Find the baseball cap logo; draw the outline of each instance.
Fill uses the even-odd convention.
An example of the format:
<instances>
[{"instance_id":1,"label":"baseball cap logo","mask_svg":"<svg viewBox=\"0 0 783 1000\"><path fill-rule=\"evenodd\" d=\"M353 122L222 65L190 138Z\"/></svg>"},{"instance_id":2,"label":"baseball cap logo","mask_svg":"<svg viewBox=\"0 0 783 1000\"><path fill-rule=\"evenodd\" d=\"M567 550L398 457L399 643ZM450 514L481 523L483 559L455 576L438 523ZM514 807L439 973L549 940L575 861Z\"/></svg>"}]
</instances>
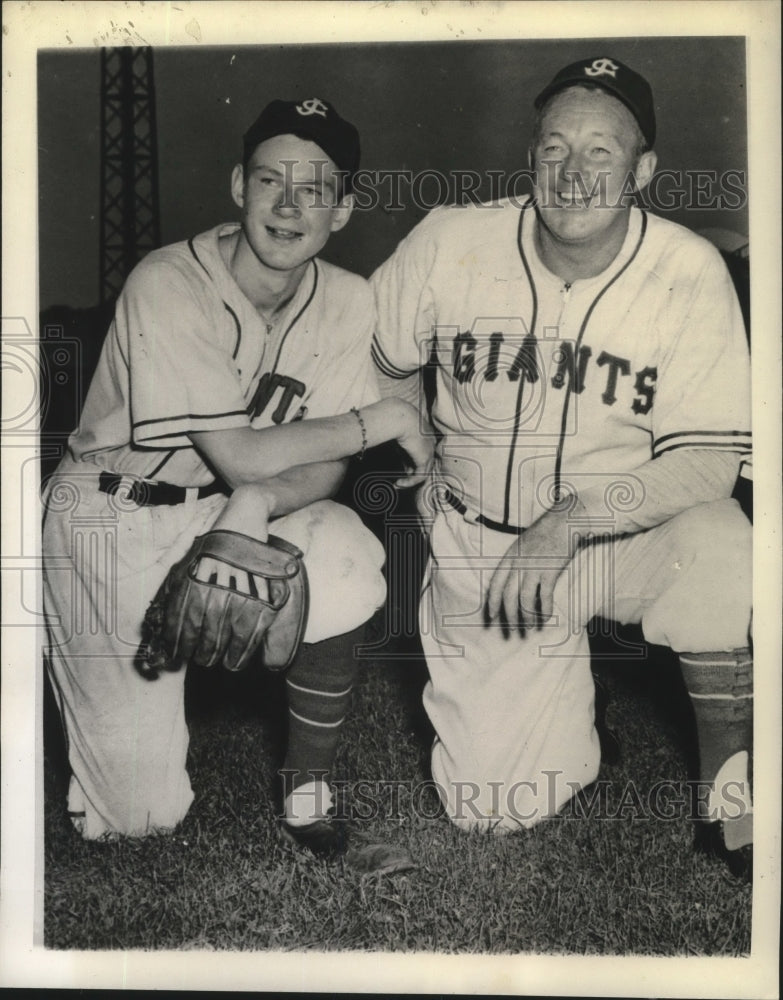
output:
<instances>
[{"instance_id":1,"label":"baseball cap logo","mask_svg":"<svg viewBox=\"0 0 783 1000\"><path fill-rule=\"evenodd\" d=\"M606 75L615 78L619 66L608 58L600 58L594 60L591 66L584 69L585 74L593 77Z\"/></svg>"},{"instance_id":2,"label":"baseball cap logo","mask_svg":"<svg viewBox=\"0 0 783 1000\"><path fill-rule=\"evenodd\" d=\"M328 109L326 105L320 99L314 98L307 100L296 106L296 111L303 116L310 116L316 114L322 117L326 118Z\"/></svg>"}]
</instances>

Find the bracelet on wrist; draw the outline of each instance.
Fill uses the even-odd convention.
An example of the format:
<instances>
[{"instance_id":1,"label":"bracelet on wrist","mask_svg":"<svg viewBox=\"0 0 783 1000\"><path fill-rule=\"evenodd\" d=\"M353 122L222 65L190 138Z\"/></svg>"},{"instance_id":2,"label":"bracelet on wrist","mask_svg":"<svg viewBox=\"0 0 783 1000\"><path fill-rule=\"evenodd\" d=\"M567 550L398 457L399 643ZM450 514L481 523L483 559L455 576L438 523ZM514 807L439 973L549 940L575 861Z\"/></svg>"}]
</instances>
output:
<instances>
[{"instance_id":1,"label":"bracelet on wrist","mask_svg":"<svg viewBox=\"0 0 783 1000\"><path fill-rule=\"evenodd\" d=\"M362 437L361 450L355 456L360 462L363 458L368 444L366 426L364 420L360 412L356 407L352 407L350 412L354 414L359 423Z\"/></svg>"}]
</instances>

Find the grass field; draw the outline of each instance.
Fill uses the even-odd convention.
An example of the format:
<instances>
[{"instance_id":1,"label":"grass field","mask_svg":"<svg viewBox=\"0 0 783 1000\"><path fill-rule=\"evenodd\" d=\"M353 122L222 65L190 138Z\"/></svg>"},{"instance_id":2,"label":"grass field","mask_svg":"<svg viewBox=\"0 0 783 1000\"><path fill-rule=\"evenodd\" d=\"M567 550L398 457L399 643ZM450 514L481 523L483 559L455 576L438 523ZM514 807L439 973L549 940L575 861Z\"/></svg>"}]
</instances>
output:
<instances>
[{"instance_id":1,"label":"grass field","mask_svg":"<svg viewBox=\"0 0 783 1000\"><path fill-rule=\"evenodd\" d=\"M657 818L628 795L632 783L643 799L654 782L685 782L693 742L688 705L670 662L656 659L629 665L604 664L603 673L612 695L610 717L624 749L619 765L603 766L593 810L576 802L559 817L522 834L501 838L461 834L439 815L433 790L425 786L431 734L419 703L425 672L420 660L369 660L355 693L352 717L345 731L337 773L351 802L349 778L384 783L382 814L357 826L412 851L419 869L393 877L365 876L281 847L276 835L273 777L282 755L284 710L280 678L262 674L193 673L187 684L191 739L190 772L197 797L189 815L172 837L101 844L83 842L70 830L64 810L66 779L58 721L49 704L46 720L45 813L45 942L53 949L107 949L366 950L400 952L543 953L737 956L749 953L751 894L717 864L692 854L690 820Z\"/></svg>"}]
</instances>

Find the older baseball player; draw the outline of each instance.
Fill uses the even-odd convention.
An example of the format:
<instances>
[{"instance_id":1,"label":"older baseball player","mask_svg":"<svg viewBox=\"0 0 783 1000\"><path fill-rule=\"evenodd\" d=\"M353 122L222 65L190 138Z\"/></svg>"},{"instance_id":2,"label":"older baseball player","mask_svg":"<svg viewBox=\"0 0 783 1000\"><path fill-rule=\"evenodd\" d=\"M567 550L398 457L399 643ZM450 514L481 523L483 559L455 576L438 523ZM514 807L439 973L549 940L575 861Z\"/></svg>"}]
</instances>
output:
<instances>
[{"instance_id":1,"label":"older baseball player","mask_svg":"<svg viewBox=\"0 0 783 1000\"><path fill-rule=\"evenodd\" d=\"M749 365L743 323L730 278L717 252L701 238L632 204L656 170L654 97L646 80L614 58L598 56L564 67L536 99L538 114L529 154L536 182L530 199L434 210L372 277L379 316L373 352L384 392L417 392L420 366L433 356L437 388L430 416L438 437L435 483L419 495L432 549L421 603L421 636L430 674L423 701L437 733L430 763L450 816L459 826L511 831L551 816L579 789L597 778L600 753L594 722L594 692L585 626L594 615L641 624L647 641L677 650L697 721L703 793L698 802L698 845L722 856L737 875L750 875L752 820L748 765L751 748L752 667L748 638L751 603L750 526L731 495L740 462L750 452Z\"/></svg>"},{"instance_id":2,"label":"older baseball player","mask_svg":"<svg viewBox=\"0 0 783 1000\"><path fill-rule=\"evenodd\" d=\"M44 594L51 639L49 667L65 726L72 775L67 810L84 838L166 832L186 815L194 795L185 766L188 735L183 709L184 671L166 672L153 681L135 669L144 612L173 564L182 559L196 536L219 527L266 539L268 527L304 551L312 603L303 647L286 677L289 713L284 830L288 838L326 856L345 850L345 830L335 821L329 779L356 672L356 630L384 600L383 549L352 512L328 500L342 481L346 457L396 438L410 457L410 483L427 472L432 447L418 434L418 414L407 402L378 399L370 353L374 306L368 282L317 258L330 235L347 224L352 208L352 179L359 163L359 134L329 103L316 98L296 102L273 101L244 135L244 157L231 176L231 193L242 219L149 254L132 272L121 295L81 417L67 454L45 490ZM252 583L227 579L226 566L205 559L198 574L242 591Z\"/></svg>"}]
</instances>

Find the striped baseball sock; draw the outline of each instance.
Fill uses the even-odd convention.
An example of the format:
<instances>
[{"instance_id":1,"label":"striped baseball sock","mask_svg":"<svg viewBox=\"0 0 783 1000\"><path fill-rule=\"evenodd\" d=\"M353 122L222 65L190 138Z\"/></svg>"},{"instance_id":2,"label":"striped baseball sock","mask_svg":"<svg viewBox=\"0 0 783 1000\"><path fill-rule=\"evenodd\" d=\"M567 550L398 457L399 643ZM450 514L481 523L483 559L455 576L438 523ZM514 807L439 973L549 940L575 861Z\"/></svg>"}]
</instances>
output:
<instances>
[{"instance_id":1,"label":"striped baseball sock","mask_svg":"<svg viewBox=\"0 0 783 1000\"><path fill-rule=\"evenodd\" d=\"M728 652L704 653L681 653L680 660L683 676L695 714L700 762L700 781L709 787L708 800L699 802L699 817L709 821L722 820L726 848L735 850L752 842L752 810L750 769L752 764L753 662L750 650L746 648Z\"/></svg>"},{"instance_id":2,"label":"striped baseball sock","mask_svg":"<svg viewBox=\"0 0 783 1000\"><path fill-rule=\"evenodd\" d=\"M354 647L364 641L364 625L352 632L311 644L303 644L286 678L289 712L288 746L285 761L280 773L283 779L287 819L298 823L312 821L325 815L332 803L328 782L336 753L343 722L349 709L352 686L357 678L360 662L354 655Z\"/></svg>"}]
</instances>

